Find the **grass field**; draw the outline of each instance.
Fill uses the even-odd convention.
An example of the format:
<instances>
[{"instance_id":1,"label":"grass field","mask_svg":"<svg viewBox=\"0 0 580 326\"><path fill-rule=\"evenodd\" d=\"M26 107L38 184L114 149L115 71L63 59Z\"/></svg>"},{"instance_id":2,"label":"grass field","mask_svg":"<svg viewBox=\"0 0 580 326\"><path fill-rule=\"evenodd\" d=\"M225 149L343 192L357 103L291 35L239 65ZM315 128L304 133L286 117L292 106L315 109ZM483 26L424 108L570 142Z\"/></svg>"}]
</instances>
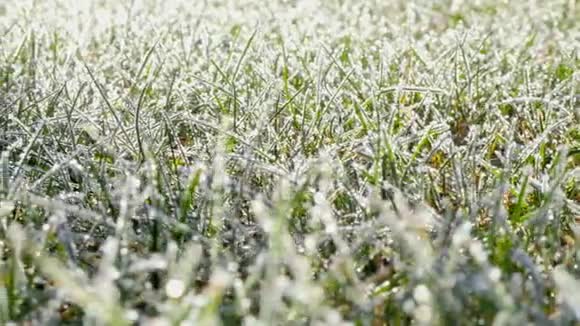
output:
<instances>
[{"instance_id":1,"label":"grass field","mask_svg":"<svg viewBox=\"0 0 580 326\"><path fill-rule=\"evenodd\" d=\"M0 9L0 324L175 325L526 325L579 325L580 319L580 4L577 0L515 1L244 0L124 0L3 0Z\"/></svg>"}]
</instances>

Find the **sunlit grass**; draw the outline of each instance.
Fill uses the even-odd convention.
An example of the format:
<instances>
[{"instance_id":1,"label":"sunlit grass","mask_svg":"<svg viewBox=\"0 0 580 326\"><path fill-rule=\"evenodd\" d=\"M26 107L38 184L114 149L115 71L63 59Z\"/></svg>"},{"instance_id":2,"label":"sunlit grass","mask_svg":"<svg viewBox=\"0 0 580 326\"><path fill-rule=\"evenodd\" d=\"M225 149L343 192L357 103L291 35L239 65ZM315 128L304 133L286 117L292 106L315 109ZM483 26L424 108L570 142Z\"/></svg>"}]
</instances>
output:
<instances>
[{"instance_id":1,"label":"sunlit grass","mask_svg":"<svg viewBox=\"0 0 580 326\"><path fill-rule=\"evenodd\" d=\"M107 1L13 1L0 3L0 228L3 259L0 265L0 321L6 322L116 324L352 324L363 325L440 324L574 324L580 322L579 288L580 158L580 6L574 1L249 1Z\"/></svg>"}]
</instances>

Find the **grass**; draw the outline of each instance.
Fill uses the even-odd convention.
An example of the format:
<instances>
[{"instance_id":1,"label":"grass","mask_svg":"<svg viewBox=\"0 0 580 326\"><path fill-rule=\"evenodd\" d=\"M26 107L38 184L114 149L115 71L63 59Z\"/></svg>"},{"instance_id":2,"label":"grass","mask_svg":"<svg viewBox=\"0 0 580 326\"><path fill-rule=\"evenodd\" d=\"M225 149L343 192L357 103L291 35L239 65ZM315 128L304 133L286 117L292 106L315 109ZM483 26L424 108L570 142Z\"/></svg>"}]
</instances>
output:
<instances>
[{"instance_id":1,"label":"grass","mask_svg":"<svg viewBox=\"0 0 580 326\"><path fill-rule=\"evenodd\" d=\"M128 1L14 1L0 3L0 245L0 323L127 325L132 324L268 324L442 325L451 324L511 325L532 324L574 325L580 323L580 168L580 5L575 1L297 1Z\"/></svg>"}]
</instances>

